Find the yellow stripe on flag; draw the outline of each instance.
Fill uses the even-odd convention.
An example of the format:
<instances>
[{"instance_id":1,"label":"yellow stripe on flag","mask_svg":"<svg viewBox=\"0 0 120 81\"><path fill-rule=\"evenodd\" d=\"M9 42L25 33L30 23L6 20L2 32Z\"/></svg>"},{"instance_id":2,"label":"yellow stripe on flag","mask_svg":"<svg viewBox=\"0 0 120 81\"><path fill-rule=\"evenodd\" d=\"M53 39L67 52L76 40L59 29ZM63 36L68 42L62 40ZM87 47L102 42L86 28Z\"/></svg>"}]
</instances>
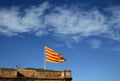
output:
<instances>
[{"instance_id":1,"label":"yellow stripe on flag","mask_svg":"<svg viewBox=\"0 0 120 81\"><path fill-rule=\"evenodd\" d=\"M60 54L56 52L52 49L47 47L45 47L46 55L46 61L54 63L60 63L65 61L65 60L62 55L63 54Z\"/></svg>"}]
</instances>

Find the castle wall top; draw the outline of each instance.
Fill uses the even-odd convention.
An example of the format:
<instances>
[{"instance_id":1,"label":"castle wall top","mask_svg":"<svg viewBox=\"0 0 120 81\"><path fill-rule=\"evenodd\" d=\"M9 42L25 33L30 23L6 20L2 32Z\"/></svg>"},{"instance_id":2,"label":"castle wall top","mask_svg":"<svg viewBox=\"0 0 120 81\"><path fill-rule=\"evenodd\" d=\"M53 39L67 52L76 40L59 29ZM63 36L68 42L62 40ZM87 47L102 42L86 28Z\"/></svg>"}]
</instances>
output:
<instances>
[{"instance_id":1,"label":"castle wall top","mask_svg":"<svg viewBox=\"0 0 120 81\"><path fill-rule=\"evenodd\" d=\"M69 70L60 71L46 70L42 70L28 69L24 69L10 70L4 70L0 69L0 78L12 78L21 77L22 79L22 77L26 78L24 77L29 78L71 78L71 71Z\"/></svg>"}]
</instances>

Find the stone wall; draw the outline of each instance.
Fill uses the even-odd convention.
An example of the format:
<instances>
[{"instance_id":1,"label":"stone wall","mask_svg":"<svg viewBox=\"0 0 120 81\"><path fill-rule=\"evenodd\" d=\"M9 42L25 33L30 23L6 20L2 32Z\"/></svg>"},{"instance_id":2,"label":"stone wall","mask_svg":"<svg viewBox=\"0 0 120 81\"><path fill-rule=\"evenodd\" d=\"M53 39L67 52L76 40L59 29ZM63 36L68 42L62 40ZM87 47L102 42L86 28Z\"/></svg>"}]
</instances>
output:
<instances>
[{"instance_id":1,"label":"stone wall","mask_svg":"<svg viewBox=\"0 0 120 81\"><path fill-rule=\"evenodd\" d=\"M45 70L41 70L37 71L39 70L24 69L10 70L1 70L0 68L0 81L54 81L52 80L57 81L71 81L72 79L71 75L71 71L70 70L58 71Z\"/></svg>"},{"instance_id":2,"label":"stone wall","mask_svg":"<svg viewBox=\"0 0 120 81\"><path fill-rule=\"evenodd\" d=\"M15 78L17 74L17 71L9 70L1 70L0 68L0 77L6 78L7 77Z\"/></svg>"},{"instance_id":3,"label":"stone wall","mask_svg":"<svg viewBox=\"0 0 120 81\"><path fill-rule=\"evenodd\" d=\"M36 72L38 71L34 70L24 69L18 69L17 71L21 74L26 77L30 77L33 78L34 77L35 79L36 75Z\"/></svg>"}]
</instances>

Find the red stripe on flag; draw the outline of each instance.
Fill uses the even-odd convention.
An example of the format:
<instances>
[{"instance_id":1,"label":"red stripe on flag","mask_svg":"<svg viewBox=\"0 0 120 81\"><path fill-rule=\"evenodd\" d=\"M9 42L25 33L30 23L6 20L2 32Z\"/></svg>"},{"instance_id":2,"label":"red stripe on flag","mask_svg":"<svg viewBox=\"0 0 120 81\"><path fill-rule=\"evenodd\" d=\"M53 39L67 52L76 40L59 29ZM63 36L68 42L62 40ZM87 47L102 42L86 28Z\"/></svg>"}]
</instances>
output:
<instances>
[{"instance_id":1,"label":"red stripe on flag","mask_svg":"<svg viewBox=\"0 0 120 81\"><path fill-rule=\"evenodd\" d=\"M65 60L62 55L63 54L60 54L56 52L50 48L46 47L45 51L46 49L46 61L51 62L58 63L66 61Z\"/></svg>"}]
</instances>

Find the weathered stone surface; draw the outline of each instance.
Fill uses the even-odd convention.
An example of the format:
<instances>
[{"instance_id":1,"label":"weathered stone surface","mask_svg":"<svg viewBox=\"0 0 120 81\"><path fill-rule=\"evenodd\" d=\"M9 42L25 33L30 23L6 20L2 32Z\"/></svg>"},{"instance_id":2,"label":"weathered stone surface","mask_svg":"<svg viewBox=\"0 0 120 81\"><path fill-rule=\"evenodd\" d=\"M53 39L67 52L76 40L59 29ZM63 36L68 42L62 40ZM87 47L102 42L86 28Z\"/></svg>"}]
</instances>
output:
<instances>
[{"instance_id":1,"label":"weathered stone surface","mask_svg":"<svg viewBox=\"0 0 120 81\"><path fill-rule=\"evenodd\" d=\"M24 69L18 69L17 71L21 74L26 77L32 77L30 78L36 77L36 70L32 70Z\"/></svg>"},{"instance_id":2,"label":"weathered stone surface","mask_svg":"<svg viewBox=\"0 0 120 81\"><path fill-rule=\"evenodd\" d=\"M59 71L45 70L38 70L40 71L33 69L23 69L9 70L4 70L0 69L0 81L71 81L72 80L71 75L71 71L69 70Z\"/></svg>"},{"instance_id":3,"label":"weathered stone surface","mask_svg":"<svg viewBox=\"0 0 120 81\"><path fill-rule=\"evenodd\" d=\"M0 70L0 77L8 77L15 78L17 74L17 71L4 70Z\"/></svg>"}]
</instances>

